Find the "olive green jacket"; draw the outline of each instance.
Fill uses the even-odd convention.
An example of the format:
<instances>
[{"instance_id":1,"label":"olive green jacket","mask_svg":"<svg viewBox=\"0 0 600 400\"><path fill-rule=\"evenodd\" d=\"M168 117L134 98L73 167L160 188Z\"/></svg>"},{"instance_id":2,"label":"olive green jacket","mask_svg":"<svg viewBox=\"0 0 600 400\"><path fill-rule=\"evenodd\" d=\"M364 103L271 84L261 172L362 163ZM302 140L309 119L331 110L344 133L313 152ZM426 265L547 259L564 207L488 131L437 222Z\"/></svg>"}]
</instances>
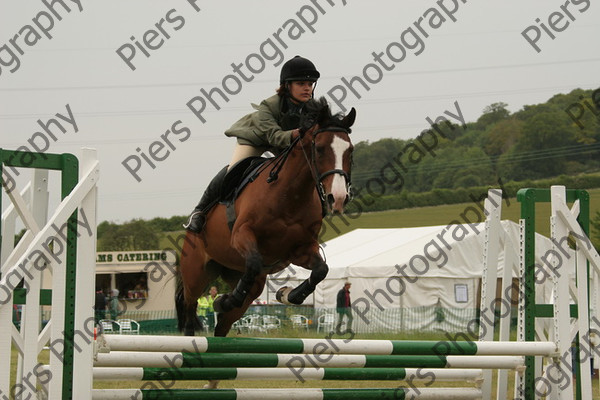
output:
<instances>
[{"instance_id":1,"label":"olive green jacket","mask_svg":"<svg viewBox=\"0 0 600 400\"><path fill-rule=\"evenodd\" d=\"M233 124L229 129L225 131L225 135L229 137L236 137L239 144L249 145L256 147L262 147L268 150L285 148L291 143L292 135L292 130L299 126L299 115L292 115L283 111L285 99L276 94L264 100L259 105L251 104L256 111L249 114L243 117Z\"/></svg>"}]
</instances>

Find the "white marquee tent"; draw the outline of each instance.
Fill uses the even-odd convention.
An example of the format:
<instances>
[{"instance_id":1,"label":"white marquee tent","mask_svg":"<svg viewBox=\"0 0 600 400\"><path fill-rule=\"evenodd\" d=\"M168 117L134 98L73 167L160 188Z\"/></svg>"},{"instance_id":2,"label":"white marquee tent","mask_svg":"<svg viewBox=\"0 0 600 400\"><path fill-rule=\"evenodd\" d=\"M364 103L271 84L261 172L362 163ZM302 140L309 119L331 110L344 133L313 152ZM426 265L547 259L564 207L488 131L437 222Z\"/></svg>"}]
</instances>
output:
<instances>
[{"instance_id":1,"label":"white marquee tent","mask_svg":"<svg viewBox=\"0 0 600 400\"><path fill-rule=\"evenodd\" d=\"M403 309L406 314L419 307L442 308L449 312L453 310L462 315L455 323L464 327L465 318L473 319L478 302L479 288L483 270L484 248L484 224L471 224L390 229L358 229L324 243L323 248L330 271L325 280L319 284L313 296L304 302L318 308L334 309L336 305L336 296L346 280L352 283L351 296L353 304L361 315L361 310L367 310L378 315L370 319L372 329L391 327L396 322L386 322L385 310ZM281 286L296 286L310 275L310 271L293 265L278 274L271 276L260 299L268 303L276 303L275 292ZM518 254L519 226L511 221L502 221L501 225L514 245L514 249ZM551 240L537 234L536 245L538 257L551 250ZM500 252L499 277L504 266L504 252ZM423 321L420 328L425 327L433 321ZM451 324L451 318L445 318Z\"/></svg>"}]
</instances>

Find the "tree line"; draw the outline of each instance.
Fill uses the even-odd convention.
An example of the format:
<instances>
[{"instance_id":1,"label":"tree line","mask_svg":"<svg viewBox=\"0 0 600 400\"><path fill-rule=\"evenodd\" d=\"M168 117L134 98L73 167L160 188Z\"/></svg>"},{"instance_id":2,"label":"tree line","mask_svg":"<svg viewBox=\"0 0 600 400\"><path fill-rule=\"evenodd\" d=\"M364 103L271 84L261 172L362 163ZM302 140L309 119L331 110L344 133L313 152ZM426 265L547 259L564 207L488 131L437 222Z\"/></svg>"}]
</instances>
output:
<instances>
[{"instance_id":1,"label":"tree line","mask_svg":"<svg viewBox=\"0 0 600 400\"><path fill-rule=\"evenodd\" d=\"M393 181L394 175L402 175L402 184L387 184L385 194L412 192L420 193L440 189L455 189L491 185L496 185L499 179L505 182L545 179L558 176L596 172L600 171L600 106L591 100L593 91L577 89L567 94L558 94L542 104L524 106L521 110L511 114L507 109L507 103L499 102L487 106L476 122L469 122L463 127L446 122L432 127L415 138L407 140L388 138L371 143L363 142L355 144L353 176L353 185L358 189L366 189L369 182L374 186L373 179L379 179L385 183ZM436 148L419 158L411 148L423 148L422 142L436 134Z\"/></svg>"}]
</instances>

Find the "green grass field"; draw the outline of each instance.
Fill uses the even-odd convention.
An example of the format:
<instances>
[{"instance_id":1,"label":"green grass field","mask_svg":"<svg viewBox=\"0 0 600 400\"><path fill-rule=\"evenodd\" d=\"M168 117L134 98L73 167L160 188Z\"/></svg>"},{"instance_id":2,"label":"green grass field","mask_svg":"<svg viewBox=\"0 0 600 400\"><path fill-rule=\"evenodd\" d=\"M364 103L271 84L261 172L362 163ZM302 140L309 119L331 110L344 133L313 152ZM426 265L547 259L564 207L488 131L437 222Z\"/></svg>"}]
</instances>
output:
<instances>
[{"instance_id":1,"label":"green grass field","mask_svg":"<svg viewBox=\"0 0 600 400\"><path fill-rule=\"evenodd\" d=\"M452 223L481 222L484 218L480 208L472 202L468 203L405 209L366 213L344 216L329 216L325 219L320 239L325 241L358 228L397 228L444 225ZM549 225L550 207L549 203L539 203L536 210L536 232L549 237L550 231ZM507 219L518 223L520 216L520 205L515 198L509 198L502 203L502 219ZM590 198L590 219L600 210L600 189L589 190ZM164 238L160 241L161 248L172 248L172 243ZM169 233L172 236L178 236L185 231ZM479 205L483 208L483 202Z\"/></svg>"},{"instance_id":2,"label":"green grass field","mask_svg":"<svg viewBox=\"0 0 600 400\"><path fill-rule=\"evenodd\" d=\"M351 217L332 217L325 220L325 231L322 235L322 239L326 241L339 235L360 228L397 228L427 226L444 225L452 223L482 222L484 217L479 206L472 202L467 203L386 211L365 213ZM536 232L549 237L549 230L550 203L539 203L536 210ZM514 197L503 201L502 206L502 219L507 219L518 223L520 216L520 205ZM600 189L588 190L590 197L590 215L591 219L600 209ZM479 205L483 207L483 202Z\"/></svg>"}]
</instances>

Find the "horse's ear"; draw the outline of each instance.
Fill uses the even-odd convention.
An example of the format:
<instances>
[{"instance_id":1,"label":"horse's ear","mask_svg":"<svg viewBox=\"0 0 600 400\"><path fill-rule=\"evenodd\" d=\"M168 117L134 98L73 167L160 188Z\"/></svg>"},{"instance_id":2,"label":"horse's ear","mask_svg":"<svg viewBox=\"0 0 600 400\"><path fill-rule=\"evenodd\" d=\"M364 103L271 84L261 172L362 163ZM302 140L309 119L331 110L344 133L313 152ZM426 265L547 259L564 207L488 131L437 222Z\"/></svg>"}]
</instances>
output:
<instances>
[{"instance_id":1,"label":"horse's ear","mask_svg":"<svg viewBox=\"0 0 600 400\"><path fill-rule=\"evenodd\" d=\"M353 107L347 116L344 117L341 122L341 125L346 128L349 128L354 124L356 116L356 111L354 107Z\"/></svg>"},{"instance_id":2,"label":"horse's ear","mask_svg":"<svg viewBox=\"0 0 600 400\"><path fill-rule=\"evenodd\" d=\"M331 116L331 113L328 105L326 105L320 109L319 114L316 121L320 126L322 126L326 125L329 120Z\"/></svg>"}]
</instances>

